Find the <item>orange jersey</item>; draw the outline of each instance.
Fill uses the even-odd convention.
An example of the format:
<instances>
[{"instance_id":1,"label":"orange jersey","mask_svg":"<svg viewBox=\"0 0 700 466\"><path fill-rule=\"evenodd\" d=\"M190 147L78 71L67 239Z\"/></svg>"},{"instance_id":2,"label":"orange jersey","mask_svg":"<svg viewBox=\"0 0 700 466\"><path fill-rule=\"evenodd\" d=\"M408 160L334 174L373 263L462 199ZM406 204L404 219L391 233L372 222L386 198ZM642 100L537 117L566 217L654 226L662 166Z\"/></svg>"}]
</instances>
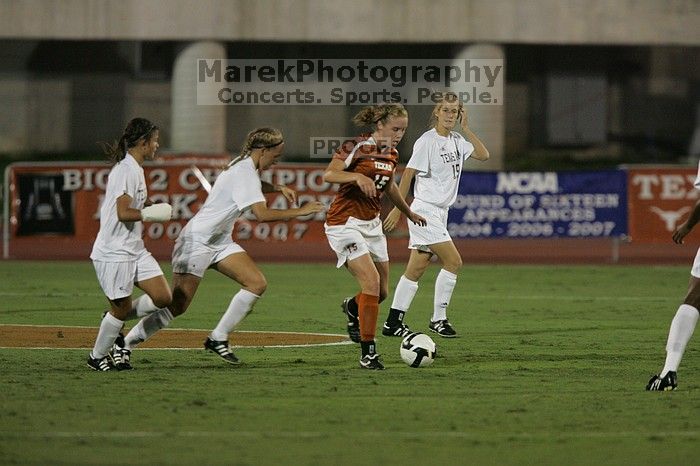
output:
<instances>
[{"instance_id":1,"label":"orange jersey","mask_svg":"<svg viewBox=\"0 0 700 466\"><path fill-rule=\"evenodd\" d=\"M367 136L362 136L353 141L346 141L340 149L334 154L334 159L342 160L345 164L345 171L363 174L375 182L379 195L373 198L367 197L355 183L342 183L327 213L326 220L327 225L344 225L350 216L362 220L370 220L375 218L379 215L381 206L381 195L388 186L398 162L398 152L394 149L385 149L381 152L372 138Z\"/></svg>"}]
</instances>

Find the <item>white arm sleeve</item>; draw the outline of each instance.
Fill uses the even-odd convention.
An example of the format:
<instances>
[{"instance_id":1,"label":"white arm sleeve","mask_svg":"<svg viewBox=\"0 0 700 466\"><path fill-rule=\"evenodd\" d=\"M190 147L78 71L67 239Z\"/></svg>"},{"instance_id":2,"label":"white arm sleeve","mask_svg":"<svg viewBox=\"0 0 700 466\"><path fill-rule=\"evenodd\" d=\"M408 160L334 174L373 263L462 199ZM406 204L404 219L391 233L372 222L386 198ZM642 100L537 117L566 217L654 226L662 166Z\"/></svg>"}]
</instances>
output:
<instances>
[{"instance_id":1,"label":"white arm sleeve","mask_svg":"<svg viewBox=\"0 0 700 466\"><path fill-rule=\"evenodd\" d=\"M458 145L459 147L459 152L462 156L462 160L464 161L471 156L474 151L474 146L465 138L461 135L459 135Z\"/></svg>"},{"instance_id":2,"label":"white arm sleeve","mask_svg":"<svg viewBox=\"0 0 700 466\"><path fill-rule=\"evenodd\" d=\"M124 162L120 162L120 164L113 169L109 176L109 188L111 188L113 195L117 198L125 194L134 199L136 198L136 192L138 188L138 178L135 173L128 170Z\"/></svg>"},{"instance_id":3,"label":"white arm sleeve","mask_svg":"<svg viewBox=\"0 0 700 466\"><path fill-rule=\"evenodd\" d=\"M248 176L240 176L236 178L234 187L232 191L233 200L241 211L255 203L264 202L265 198L262 192L262 187L260 179L256 171L252 171Z\"/></svg>"},{"instance_id":4,"label":"white arm sleeve","mask_svg":"<svg viewBox=\"0 0 700 466\"><path fill-rule=\"evenodd\" d=\"M172 211L172 206L167 203L161 203L157 204L154 204L145 208L141 210L142 220L145 222L163 222L167 221L171 219Z\"/></svg>"},{"instance_id":5,"label":"white arm sleeve","mask_svg":"<svg viewBox=\"0 0 700 466\"><path fill-rule=\"evenodd\" d=\"M430 138L420 137L414 144L413 151L409 161L406 166L407 168L411 168L423 173L428 173L430 168L429 159L430 153L430 143L429 145Z\"/></svg>"}]
</instances>

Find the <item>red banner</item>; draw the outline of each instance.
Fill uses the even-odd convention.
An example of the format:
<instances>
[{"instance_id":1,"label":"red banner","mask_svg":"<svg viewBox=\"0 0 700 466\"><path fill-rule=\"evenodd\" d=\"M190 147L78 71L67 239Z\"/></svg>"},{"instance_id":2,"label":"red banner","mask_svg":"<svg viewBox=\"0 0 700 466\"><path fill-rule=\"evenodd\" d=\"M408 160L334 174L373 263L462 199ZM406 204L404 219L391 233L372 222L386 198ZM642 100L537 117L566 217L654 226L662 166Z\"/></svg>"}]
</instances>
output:
<instances>
[{"instance_id":1,"label":"red banner","mask_svg":"<svg viewBox=\"0 0 700 466\"><path fill-rule=\"evenodd\" d=\"M633 242L671 242L672 233L688 216L698 197L699 191L694 188L694 184L697 174L697 170L693 168L630 168L628 172L628 197L629 233ZM700 243L700 232L697 228L685 238L685 243Z\"/></svg>"},{"instance_id":2,"label":"red banner","mask_svg":"<svg viewBox=\"0 0 700 466\"><path fill-rule=\"evenodd\" d=\"M8 258L87 258L99 228L99 210L107 180L111 167L100 163L33 164L22 163L11 165L7 173L9 209L5 254ZM166 223L146 223L144 230L144 239L148 250L161 259L169 259L174 240L186 223L197 212L207 195L194 173L195 165L212 184L228 161L228 157L192 158L179 157L147 164L144 168L149 198L154 201L169 202L173 207L173 220ZM233 239L237 242L277 243L289 249L290 244L305 242L321 242L327 248L323 227L326 213L322 212L286 222L260 223L249 213L236 222ZM329 206L338 187L323 181L324 165L291 165L276 165L261 174L261 178L272 183L285 185L297 191L300 203L318 200ZM285 209L289 206L282 193L267 194L269 208Z\"/></svg>"}]
</instances>

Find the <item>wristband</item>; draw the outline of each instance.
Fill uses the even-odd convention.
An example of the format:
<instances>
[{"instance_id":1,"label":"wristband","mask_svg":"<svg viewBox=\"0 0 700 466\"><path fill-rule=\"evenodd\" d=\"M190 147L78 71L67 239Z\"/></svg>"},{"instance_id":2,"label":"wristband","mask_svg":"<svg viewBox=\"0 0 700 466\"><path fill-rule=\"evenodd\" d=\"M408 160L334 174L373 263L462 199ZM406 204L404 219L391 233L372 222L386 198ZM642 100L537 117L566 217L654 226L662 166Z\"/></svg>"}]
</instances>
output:
<instances>
[{"instance_id":1,"label":"wristband","mask_svg":"<svg viewBox=\"0 0 700 466\"><path fill-rule=\"evenodd\" d=\"M172 206L167 203L161 203L157 204L154 204L143 209L141 211L142 220L145 222L163 222L167 221L171 219L172 211Z\"/></svg>"}]
</instances>

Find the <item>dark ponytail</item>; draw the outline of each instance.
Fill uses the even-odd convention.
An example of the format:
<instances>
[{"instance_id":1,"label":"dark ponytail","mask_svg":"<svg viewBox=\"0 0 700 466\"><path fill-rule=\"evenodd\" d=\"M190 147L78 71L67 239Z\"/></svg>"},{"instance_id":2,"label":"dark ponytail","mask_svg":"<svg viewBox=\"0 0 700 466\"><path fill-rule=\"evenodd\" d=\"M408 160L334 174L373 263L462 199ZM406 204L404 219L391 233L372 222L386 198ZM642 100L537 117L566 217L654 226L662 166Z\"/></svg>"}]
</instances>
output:
<instances>
[{"instance_id":1,"label":"dark ponytail","mask_svg":"<svg viewBox=\"0 0 700 466\"><path fill-rule=\"evenodd\" d=\"M106 143L100 143L105 153L110 159L115 164L122 160L129 149L136 146L141 139L148 141L152 137L153 133L159 129L156 125L144 118L134 118L129 122L120 138L112 144Z\"/></svg>"}]
</instances>

